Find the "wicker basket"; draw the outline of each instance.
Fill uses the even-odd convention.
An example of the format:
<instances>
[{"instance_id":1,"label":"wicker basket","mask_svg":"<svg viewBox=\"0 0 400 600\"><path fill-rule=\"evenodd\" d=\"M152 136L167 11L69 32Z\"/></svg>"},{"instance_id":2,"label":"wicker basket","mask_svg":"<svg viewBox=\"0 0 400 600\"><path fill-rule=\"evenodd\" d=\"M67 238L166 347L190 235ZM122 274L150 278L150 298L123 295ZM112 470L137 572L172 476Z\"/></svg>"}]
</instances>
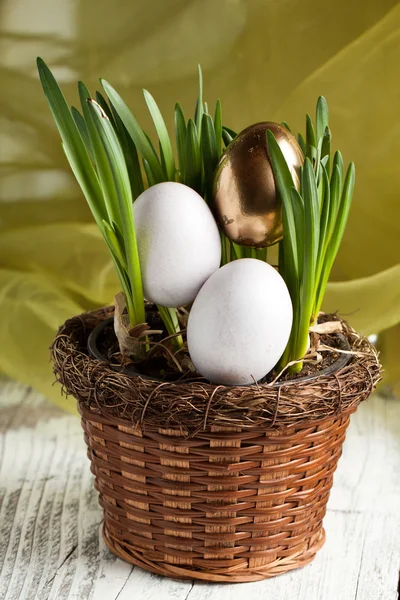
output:
<instances>
[{"instance_id":1,"label":"wicker basket","mask_svg":"<svg viewBox=\"0 0 400 600\"><path fill-rule=\"evenodd\" d=\"M305 388L312 396L316 388L297 384L299 409L291 418L287 402L279 406L281 391L276 391L278 402L271 411L257 402L252 410L245 410L237 400L238 413L232 418L232 388L228 399L216 399L220 389L210 385L212 401L219 402L217 412L211 414L209 402L202 429L196 423L199 404L193 391L186 383L181 386L193 413L193 428L188 427L188 414L177 413L175 421L165 408L169 396L158 386L152 387L146 382L131 406L121 405L121 385L138 386L137 378L114 372L106 365L90 358L85 351L86 335L100 317L98 312L66 322L52 347L56 374L66 390L77 398L96 487L104 513L104 538L109 548L122 559L158 574L174 577L224 582L254 581L274 576L309 563L324 542L323 518L350 416L360 401L367 397L379 378L380 368L375 352L364 339L359 354L369 355L367 367L356 354L347 367L329 376L321 389L332 391L331 380L335 382L336 390L322 416L310 408L319 398L305 398ZM253 385L253 398L262 398L271 391ZM364 371L364 387L360 388L360 378L349 390L346 383ZM148 423L143 409L152 405ZM158 410L160 424L157 428L153 422ZM223 401L229 404L224 415ZM179 414L183 424L176 425Z\"/></svg>"}]
</instances>

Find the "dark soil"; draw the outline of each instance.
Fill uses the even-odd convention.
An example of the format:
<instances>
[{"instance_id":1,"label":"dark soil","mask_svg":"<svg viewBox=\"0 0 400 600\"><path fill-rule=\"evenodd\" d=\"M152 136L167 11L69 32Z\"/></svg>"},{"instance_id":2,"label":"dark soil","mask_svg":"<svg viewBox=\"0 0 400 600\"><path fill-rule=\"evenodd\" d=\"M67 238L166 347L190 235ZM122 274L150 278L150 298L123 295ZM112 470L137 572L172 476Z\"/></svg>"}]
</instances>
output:
<instances>
[{"instance_id":1,"label":"dark soil","mask_svg":"<svg viewBox=\"0 0 400 600\"><path fill-rule=\"evenodd\" d=\"M189 371L186 367L181 374L167 352L163 350L163 346L153 346L150 359L138 362L130 361L122 363L112 321L103 331L97 341L98 348L105 358L115 370L121 371L131 374L139 374L144 377L164 381L194 380L205 381L198 373ZM321 352L322 362L303 362L303 370L298 373L291 373L287 370L279 379L279 381L287 381L316 375L337 361L340 356L340 352ZM152 342L161 342L167 335L163 323L156 310L147 309L147 322L152 330L163 330L161 335L152 335ZM334 348L339 348L343 342L338 334L320 335L320 343ZM259 383L271 383L278 375L280 370L274 369ZM178 353L177 357L181 363L187 363L189 358L188 352L185 350ZM320 322L337 319L336 315L324 315Z\"/></svg>"}]
</instances>

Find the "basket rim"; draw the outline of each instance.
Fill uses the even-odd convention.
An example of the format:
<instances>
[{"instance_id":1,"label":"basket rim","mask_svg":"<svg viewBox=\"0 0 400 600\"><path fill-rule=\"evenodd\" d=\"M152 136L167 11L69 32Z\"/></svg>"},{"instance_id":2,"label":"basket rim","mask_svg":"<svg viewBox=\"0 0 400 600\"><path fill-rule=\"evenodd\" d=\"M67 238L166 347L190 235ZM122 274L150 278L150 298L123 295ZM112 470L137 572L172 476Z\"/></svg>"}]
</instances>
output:
<instances>
[{"instance_id":1,"label":"basket rim","mask_svg":"<svg viewBox=\"0 0 400 600\"><path fill-rule=\"evenodd\" d=\"M301 380L284 381L278 386L267 384L254 384L250 386L223 386L200 381L174 382L161 382L114 371L107 364L89 356L87 349L87 338L98 322L110 316L113 307L107 307L68 319L61 327L51 347L54 375L61 384L65 394L74 396L79 402L92 410L122 418L129 426L138 425L142 427L173 428L190 433L212 427L252 428L261 426L276 427L325 419L346 412L352 412L358 404L369 396L381 377L381 368L375 347L365 338L358 335L346 322L341 319L344 334L351 348L352 356L347 365L329 375L321 374L311 380Z\"/></svg>"}]
</instances>

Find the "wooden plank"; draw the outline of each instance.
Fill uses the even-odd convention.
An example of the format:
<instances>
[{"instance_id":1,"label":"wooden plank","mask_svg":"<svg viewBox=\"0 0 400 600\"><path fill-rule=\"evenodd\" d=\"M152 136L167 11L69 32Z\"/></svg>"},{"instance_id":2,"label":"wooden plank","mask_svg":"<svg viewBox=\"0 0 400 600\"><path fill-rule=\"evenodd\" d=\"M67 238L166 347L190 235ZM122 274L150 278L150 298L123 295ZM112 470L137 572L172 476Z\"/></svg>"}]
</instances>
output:
<instances>
[{"instance_id":1,"label":"wooden plank","mask_svg":"<svg viewBox=\"0 0 400 600\"><path fill-rule=\"evenodd\" d=\"M340 510L370 511L394 514L398 513L400 501L400 401L393 398L385 398L375 395L360 407L356 414L352 417L348 435L344 447L343 455L340 460L328 508Z\"/></svg>"},{"instance_id":2,"label":"wooden plank","mask_svg":"<svg viewBox=\"0 0 400 600\"><path fill-rule=\"evenodd\" d=\"M400 402L376 396L360 408L353 418L337 473L326 519L327 543L310 566L274 579L253 584L213 585L164 579L134 568L113 556L105 547L101 537L101 513L89 468L79 420L53 406L36 393L16 383L0 383L0 600L127 600L133 597L149 600L244 600L250 594L253 600L271 598L275 600L363 600L398 600L397 588L400 563L400 523L397 515L400 497Z\"/></svg>"}]
</instances>

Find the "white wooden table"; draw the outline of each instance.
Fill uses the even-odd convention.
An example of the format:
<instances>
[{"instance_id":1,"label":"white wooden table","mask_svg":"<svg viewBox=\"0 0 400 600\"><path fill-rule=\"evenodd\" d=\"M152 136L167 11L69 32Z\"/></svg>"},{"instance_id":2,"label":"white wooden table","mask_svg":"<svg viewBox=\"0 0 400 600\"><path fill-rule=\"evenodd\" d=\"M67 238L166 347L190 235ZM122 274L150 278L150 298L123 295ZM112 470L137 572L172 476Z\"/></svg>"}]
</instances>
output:
<instances>
[{"instance_id":1,"label":"white wooden table","mask_svg":"<svg viewBox=\"0 0 400 600\"><path fill-rule=\"evenodd\" d=\"M327 542L311 565L271 580L256 583L211 585L164 579L131 566L114 557L105 547L101 537L102 516L90 472L79 419L58 409L37 393L19 384L3 381L0 385L0 600L7 600L118 600L343 600L394 600L399 598L400 540L400 401L375 395L353 416L344 450L335 479L325 523Z\"/></svg>"}]
</instances>

